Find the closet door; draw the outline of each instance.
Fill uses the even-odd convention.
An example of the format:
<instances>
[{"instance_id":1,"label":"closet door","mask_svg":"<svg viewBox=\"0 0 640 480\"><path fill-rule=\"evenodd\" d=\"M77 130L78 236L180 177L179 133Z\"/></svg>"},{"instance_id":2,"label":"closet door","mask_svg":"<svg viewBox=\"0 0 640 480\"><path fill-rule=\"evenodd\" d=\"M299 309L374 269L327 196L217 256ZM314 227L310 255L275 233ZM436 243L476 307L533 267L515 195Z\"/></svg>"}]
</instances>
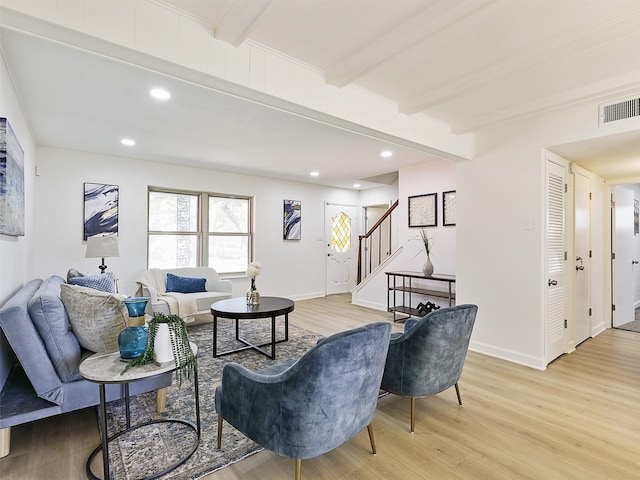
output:
<instances>
[{"instance_id":1,"label":"closet door","mask_svg":"<svg viewBox=\"0 0 640 480\"><path fill-rule=\"evenodd\" d=\"M565 302L564 298L565 238L565 196L566 170L564 166L547 158L546 167L546 210L547 214L546 229L546 260L545 264L546 272L545 285L546 289L545 304L545 359L547 364L565 352Z\"/></svg>"}]
</instances>

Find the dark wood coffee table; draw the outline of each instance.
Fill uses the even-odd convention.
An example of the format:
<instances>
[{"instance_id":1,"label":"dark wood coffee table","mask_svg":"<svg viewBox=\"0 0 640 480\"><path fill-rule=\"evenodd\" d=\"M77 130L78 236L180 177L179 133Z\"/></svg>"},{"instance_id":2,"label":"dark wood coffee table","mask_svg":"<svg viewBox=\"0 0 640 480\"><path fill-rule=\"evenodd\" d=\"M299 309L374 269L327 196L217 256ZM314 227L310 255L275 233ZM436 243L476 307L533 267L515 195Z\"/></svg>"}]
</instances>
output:
<instances>
[{"instance_id":1,"label":"dark wood coffee table","mask_svg":"<svg viewBox=\"0 0 640 480\"><path fill-rule=\"evenodd\" d=\"M277 297L261 297L259 306L247 306L245 297L238 297L214 302L211 306L211 313L213 317L213 358L250 349L255 350L275 360L275 347L277 343L288 341L288 314L294 310L294 302L289 299ZM239 327L239 320L257 320L271 317L271 341L257 345L250 342L240 336ZM243 343L244 347L221 352L217 352L217 335L218 317L235 319L235 339ZM276 340L276 316L285 316L285 335L283 339ZM271 344L271 354L261 348Z\"/></svg>"}]
</instances>

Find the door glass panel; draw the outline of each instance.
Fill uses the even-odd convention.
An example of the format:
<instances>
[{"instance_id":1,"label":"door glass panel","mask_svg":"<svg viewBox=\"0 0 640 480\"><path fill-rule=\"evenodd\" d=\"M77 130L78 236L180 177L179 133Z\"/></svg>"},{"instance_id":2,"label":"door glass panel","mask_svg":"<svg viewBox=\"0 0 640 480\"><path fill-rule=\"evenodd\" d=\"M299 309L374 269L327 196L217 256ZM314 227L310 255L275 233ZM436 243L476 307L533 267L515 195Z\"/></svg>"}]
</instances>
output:
<instances>
[{"instance_id":1,"label":"door glass panel","mask_svg":"<svg viewBox=\"0 0 640 480\"><path fill-rule=\"evenodd\" d=\"M351 248L351 218L343 212L341 212L332 217L331 226L331 248L335 251L341 253L347 251Z\"/></svg>"}]
</instances>

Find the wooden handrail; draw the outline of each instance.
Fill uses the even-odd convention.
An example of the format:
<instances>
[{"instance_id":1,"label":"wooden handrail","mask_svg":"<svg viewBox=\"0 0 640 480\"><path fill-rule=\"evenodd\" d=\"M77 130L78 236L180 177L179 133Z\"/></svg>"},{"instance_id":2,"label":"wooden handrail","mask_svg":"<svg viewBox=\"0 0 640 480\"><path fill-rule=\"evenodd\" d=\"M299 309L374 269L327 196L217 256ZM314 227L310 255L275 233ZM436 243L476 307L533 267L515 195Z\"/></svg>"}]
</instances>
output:
<instances>
[{"instance_id":1,"label":"wooden handrail","mask_svg":"<svg viewBox=\"0 0 640 480\"><path fill-rule=\"evenodd\" d=\"M399 205L399 199L392 204L389 208L373 226L363 235L359 235L358 261L357 266L357 283L359 284L362 280L362 241L370 237L391 214L395 208Z\"/></svg>"}]
</instances>

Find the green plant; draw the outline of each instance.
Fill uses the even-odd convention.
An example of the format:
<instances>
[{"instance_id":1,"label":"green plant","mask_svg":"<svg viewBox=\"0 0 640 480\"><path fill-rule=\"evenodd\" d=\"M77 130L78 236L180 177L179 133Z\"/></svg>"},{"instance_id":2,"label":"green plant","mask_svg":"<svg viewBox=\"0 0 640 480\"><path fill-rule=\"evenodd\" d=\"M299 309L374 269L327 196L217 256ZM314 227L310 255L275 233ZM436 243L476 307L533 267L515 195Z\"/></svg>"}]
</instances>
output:
<instances>
[{"instance_id":1,"label":"green plant","mask_svg":"<svg viewBox=\"0 0 640 480\"><path fill-rule=\"evenodd\" d=\"M185 323L183 319L177 315L173 314L167 316L162 313L155 313L148 325L148 337L146 346L142 355L130 361L122 373L133 367L150 364L155 361L154 352L154 345L158 330L160 324L167 324L174 358L176 366L175 372L179 386L181 386L183 379L191 379L194 372L197 367L197 359L192 350L188 337Z\"/></svg>"},{"instance_id":2,"label":"green plant","mask_svg":"<svg viewBox=\"0 0 640 480\"><path fill-rule=\"evenodd\" d=\"M428 258L430 258L432 251L434 241L432 237L428 237L424 229L421 229L421 233L420 231L422 241Z\"/></svg>"}]
</instances>

